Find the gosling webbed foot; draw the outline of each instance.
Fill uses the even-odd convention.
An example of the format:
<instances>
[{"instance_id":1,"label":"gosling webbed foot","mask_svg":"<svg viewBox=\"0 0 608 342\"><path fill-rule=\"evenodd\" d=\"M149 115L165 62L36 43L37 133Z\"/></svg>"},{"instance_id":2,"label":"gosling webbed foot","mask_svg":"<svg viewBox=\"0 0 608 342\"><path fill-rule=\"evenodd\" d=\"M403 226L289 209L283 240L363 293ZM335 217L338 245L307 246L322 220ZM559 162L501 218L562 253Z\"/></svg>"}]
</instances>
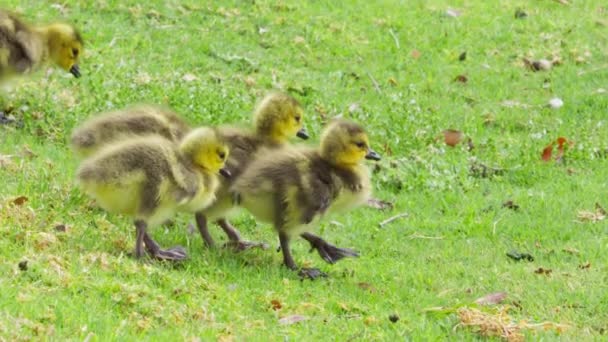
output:
<instances>
[{"instance_id":1,"label":"gosling webbed foot","mask_svg":"<svg viewBox=\"0 0 608 342\"><path fill-rule=\"evenodd\" d=\"M155 252L151 252L151 254L155 259L165 261L182 261L188 258L187 252L186 252L184 247L180 246L175 246L168 249L159 249Z\"/></svg>"},{"instance_id":2,"label":"gosling webbed foot","mask_svg":"<svg viewBox=\"0 0 608 342\"><path fill-rule=\"evenodd\" d=\"M269 248L268 244L264 242L257 242L241 240L237 240L239 241L229 241L224 244L223 247L232 249L236 252L239 252L254 248L259 248L265 250Z\"/></svg>"},{"instance_id":3,"label":"gosling webbed foot","mask_svg":"<svg viewBox=\"0 0 608 342\"><path fill-rule=\"evenodd\" d=\"M330 264L333 264L343 258L348 257L358 257L359 253L353 249L345 248L341 248L333 245L329 243L323 239L319 237L309 233L305 233L301 235L305 239L311 244L311 248L310 252L316 249L319 254L323 260Z\"/></svg>"},{"instance_id":4,"label":"gosling webbed foot","mask_svg":"<svg viewBox=\"0 0 608 342\"><path fill-rule=\"evenodd\" d=\"M303 280L308 279L312 280L323 277L327 277L328 275L320 270L316 268L301 268L298 272L298 276Z\"/></svg>"},{"instance_id":5,"label":"gosling webbed foot","mask_svg":"<svg viewBox=\"0 0 608 342\"><path fill-rule=\"evenodd\" d=\"M146 232L143 237L143 241L146 249L149 254L153 257L158 260L171 261L182 261L188 258L187 252L184 247L180 246L176 246L168 249L162 249Z\"/></svg>"}]
</instances>

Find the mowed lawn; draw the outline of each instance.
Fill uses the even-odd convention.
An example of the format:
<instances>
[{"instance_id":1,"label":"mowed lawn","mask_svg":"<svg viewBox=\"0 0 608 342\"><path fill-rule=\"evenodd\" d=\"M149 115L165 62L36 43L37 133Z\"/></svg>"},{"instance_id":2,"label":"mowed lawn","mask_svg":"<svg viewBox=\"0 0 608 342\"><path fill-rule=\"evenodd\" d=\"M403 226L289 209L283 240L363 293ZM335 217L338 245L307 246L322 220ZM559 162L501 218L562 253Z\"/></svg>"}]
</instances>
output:
<instances>
[{"instance_id":1,"label":"mowed lawn","mask_svg":"<svg viewBox=\"0 0 608 342\"><path fill-rule=\"evenodd\" d=\"M587 340L606 339L608 328L608 232L604 208L608 208L608 5L603 0L473 1L215 1L61 1L8 0L2 3L30 22L46 23L58 19L77 23L86 41L80 80L56 69L42 70L5 91L2 103L19 124L0 127L0 340L243 340L252 341L283 340L473 340L492 333L490 322L505 328L512 338ZM159 227L151 232L162 246L185 245L191 258L178 266L131 257L135 231L129 218L106 214L78 190L73 179L78 162L67 145L72 129L90 115L140 102L168 104L194 125L248 124L255 103L271 89L284 89L300 100L306 111L305 122L315 144L325 121L339 115L361 122L370 133L372 146L384 156L382 162L371 164L376 197L395 203L391 211L363 208L325 220L315 231L334 244L359 250L361 257L327 265L301 240L293 243L293 255L300 264L319 267L330 275L327 279L303 281L282 265L275 232L244 213L232 219L246 239L271 243L271 249L240 252L205 249L189 215L178 215L172 227ZM443 130L459 130L463 140L454 147L446 145ZM503 298L483 306L474 302L479 298L500 291ZM534 260L513 261L508 252L528 253ZM219 228L211 228L217 240L226 241ZM541 158L544 148L553 143L552 154ZM380 227L380 222L399 215L395 220ZM476 325L486 313L486 325Z\"/></svg>"}]
</instances>

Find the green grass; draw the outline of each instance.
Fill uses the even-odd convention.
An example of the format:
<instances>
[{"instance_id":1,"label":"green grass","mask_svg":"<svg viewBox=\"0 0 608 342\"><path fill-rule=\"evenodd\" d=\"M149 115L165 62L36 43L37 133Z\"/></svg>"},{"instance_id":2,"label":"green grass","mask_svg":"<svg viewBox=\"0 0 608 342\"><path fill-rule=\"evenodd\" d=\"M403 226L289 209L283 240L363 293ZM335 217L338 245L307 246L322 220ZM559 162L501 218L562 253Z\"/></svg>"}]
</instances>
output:
<instances>
[{"instance_id":1,"label":"green grass","mask_svg":"<svg viewBox=\"0 0 608 342\"><path fill-rule=\"evenodd\" d=\"M467 340L479 338L473 331L453 328L459 321L454 313L428 313L430 307L459 308L490 292L505 291L514 321L566 323L570 327L560 336L554 330L524 332L533 339L605 340L608 307L607 222L575 223L579 210L592 210L596 201L608 207L608 121L608 94L596 91L608 87L608 9L602 0L572 1L569 6L553 1L313 1L309 2L231 1L201 6L198 1L100 1L67 1L59 8L46 1L10 0L3 5L21 12L26 20L45 22L60 18L78 23L87 44L79 81L57 70L49 75L42 71L24 80L4 98L24 127L0 127L0 154L13 156L0 169L0 340L159 340L168 338L238 340ZM284 88L300 99L306 109L306 126L317 137L325 119L340 114L366 124L374 147L385 156L374 176L376 196L396 203L392 213L362 208L324 222L316 231L339 246L357 248L362 257L327 266L316 254L308 254L305 241L292 244L297 261L320 267L331 275L327 280L302 282L281 265L281 255L273 251L278 242L270 226L257 224L246 213L233 219L247 239L270 241L273 249L235 254L222 250L206 251L199 236L184 229L193 218L180 214L174 229L157 228L152 233L162 245L185 244L192 258L179 267L135 260L128 255L134 243L134 230L129 219L104 213L79 192L73 181L77 161L65 145L72 129L89 115L139 102L166 103L196 125L249 121L254 103L271 88ZM561 163L540 161L541 149L561 135L575 142ZM437 138L445 128L461 129L476 147L469 152L464 143L451 149ZM543 58L559 55L563 64L543 73L525 69L522 58ZM506 171L491 178L477 177L469 171L472 160ZM534 254L534 262L513 262L504 254L513 249ZM293 325L279 325L279 318L298 314L308 319ZM544 106L552 97L560 97L566 105L556 111ZM405 211L410 215L380 228L378 222ZM450 6L463 12L457 19L444 15ZM519 205L519 211L501 207L509 199ZM526 19L514 19L517 7L529 13ZM29 198L22 206L10 204L19 195ZM468 76L467 84L452 81L459 73ZM540 267L553 270L549 276L534 273ZM18 262L28 260L28 271L20 271ZM67 224L67 232L55 231L56 224ZM273 299L282 303L280 310L272 310ZM197 77L193 82L182 80L187 73ZM395 324L388 320L392 313L401 317ZM225 238L214 228L216 239ZM466 61L457 59L466 50Z\"/></svg>"}]
</instances>

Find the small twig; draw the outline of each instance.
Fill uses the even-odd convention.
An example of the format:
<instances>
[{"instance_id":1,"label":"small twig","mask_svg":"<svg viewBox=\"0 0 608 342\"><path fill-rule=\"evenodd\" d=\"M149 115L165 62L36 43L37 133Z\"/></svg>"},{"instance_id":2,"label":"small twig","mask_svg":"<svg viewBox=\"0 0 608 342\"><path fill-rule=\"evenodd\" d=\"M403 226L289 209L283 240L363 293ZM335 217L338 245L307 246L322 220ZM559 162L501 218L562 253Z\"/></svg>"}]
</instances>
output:
<instances>
[{"instance_id":1,"label":"small twig","mask_svg":"<svg viewBox=\"0 0 608 342\"><path fill-rule=\"evenodd\" d=\"M440 236L436 237L432 236L428 236L417 234L419 233L415 233L408 236L411 239L425 239L440 240L444 238L445 237Z\"/></svg>"},{"instance_id":2,"label":"small twig","mask_svg":"<svg viewBox=\"0 0 608 342\"><path fill-rule=\"evenodd\" d=\"M409 214L407 213L403 213L396 215L384 220L385 221L380 222L379 225L381 228L386 225L398 219L409 216Z\"/></svg>"},{"instance_id":3,"label":"small twig","mask_svg":"<svg viewBox=\"0 0 608 342\"><path fill-rule=\"evenodd\" d=\"M376 91L381 94L382 92L378 83L371 73L368 71L367 73L369 78L370 78Z\"/></svg>"},{"instance_id":4,"label":"small twig","mask_svg":"<svg viewBox=\"0 0 608 342\"><path fill-rule=\"evenodd\" d=\"M400 49L400 44L398 38L392 29L389 29L389 33L392 37L393 38L396 45L397 49Z\"/></svg>"},{"instance_id":5,"label":"small twig","mask_svg":"<svg viewBox=\"0 0 608 342\"><path fill-rule=\"evenodd\" d=\"M500 218L493 222L493 235L496 235L496 227L498 223L502 220L502 217L500 217Z\"/></svg>"}]
</instances>

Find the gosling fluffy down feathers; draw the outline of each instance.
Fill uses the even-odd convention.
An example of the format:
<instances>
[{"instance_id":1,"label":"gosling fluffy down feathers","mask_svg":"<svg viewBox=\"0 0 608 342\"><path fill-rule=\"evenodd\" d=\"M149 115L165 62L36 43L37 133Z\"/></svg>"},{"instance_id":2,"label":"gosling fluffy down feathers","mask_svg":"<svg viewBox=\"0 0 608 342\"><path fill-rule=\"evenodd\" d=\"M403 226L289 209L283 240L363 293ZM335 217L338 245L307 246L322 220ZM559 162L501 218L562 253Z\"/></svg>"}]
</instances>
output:
<instances>
[{"instance_id":1,"label":"gosling fluffy down feathers","mask_svg":"<svg viewBox=\"0 0 608 342\"><path fill-rule=\"evenodd\" d=\"M258 156L235 182L231 189L233 193L238 195L239 204L252 212L255 216L263 221L275 224L277 230L286 232L291 236L311 228L306 227L321 215L343 211L364 203L372 193L368 167L358 161L369 155L373 157L375 153L370 152L366 134L362 127L352 122L344 120L336 120L323 132L320 149L313 149L302 147L288 147L268 153L262 150Z\"/></svg>"},{"instance_id":2,"label":"gosling fluffy down feathers","mask_svg":"<svg viewBox=\"0 0 608 342\"><path fill-rule=\"evenodd\" d=\"M25 74L35 70L48 60L50 60L63 69L70 72L76 77L81 76L78 64L80 56L82 55L84 42L78 31L70 24L57 23L46 26L31 27L21 20L15 15L5 10L0 9L0 80L15 74Z\"/></svg>"},{"instance_id":3,"label":"gosling fluffy down feathers","mask_svg":"<svg viewBox=\"0 0 608 342\"><path fill-rule=\"evenodd\" d=\"M268 153L260 151L257 158L252 162L234 183L231 188L235 201L254 215L259 220L272 223L279 234L284 255L285 264L291 268L296 268L289 251L288 242L290 238L311 229L313 224L324 215L347 210L365 203L371 194L372 190L368 168L362 163L364 158L379 160L379 155L370 149L367 134L360 125L346 120L335 120L323 132L319 149L312 149L301 147L288 147Z\"/></svg>"},{"instance_id":4,"label":"gosling fluffy down feathers","mask_svg":"<svg viewBox=\"0 0 608 342\"><path fill-rule=\"evenodd\" d=\"M200 210L211 203L215 197L215 191L219 183L217 175L224 164L228 151L227 147L221 142L213 129L204 127L194 130L186 136L178 147L170 141L158 136L140 137L127 140L119 144L109 145L82 163L77 173L77 178L80 185L87 194L96 199L100 206L109 212L129 215L145 221L150 225L157 225L170 218L175 210L195 211Z\"/></svg>"},{"instance_id":5,"label":"gosling fluffy down feathers","mask_svg":"<svg viewBox=\"0 0 608 342\"><path fill-rule=\"evenodd\" d=\"M89 156L104 146L125 139L139 136L154 135L162 137L178 143L190 129L187 123L171 110L162 106L150 105L138 105L120 110L99 114L86 121L73 131L71 139L71 145L74 152L81 157Z\"/></svg>"}]
</instances>

